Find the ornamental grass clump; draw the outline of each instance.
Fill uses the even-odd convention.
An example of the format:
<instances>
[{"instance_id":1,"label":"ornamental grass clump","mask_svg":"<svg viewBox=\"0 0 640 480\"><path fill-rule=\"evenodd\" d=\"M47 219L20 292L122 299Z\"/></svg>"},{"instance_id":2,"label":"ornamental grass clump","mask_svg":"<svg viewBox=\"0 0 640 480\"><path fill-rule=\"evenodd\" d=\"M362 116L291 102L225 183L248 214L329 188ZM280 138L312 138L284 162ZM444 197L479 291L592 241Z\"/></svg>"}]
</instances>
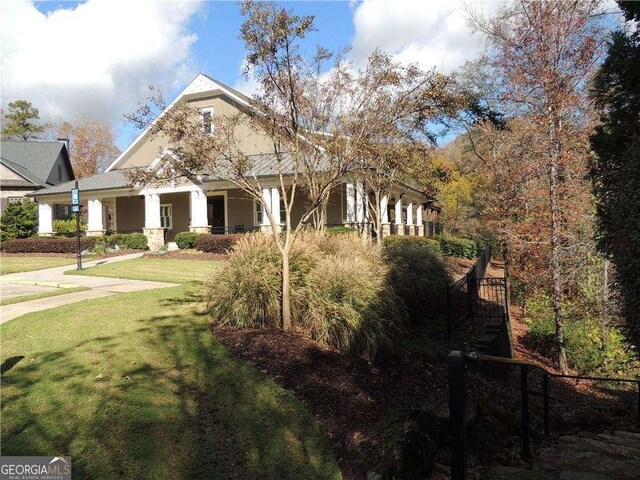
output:
<instances>
[{"instance_id":1,"label":"ornamental grass clump","mask_svg":"<svg viewBox=\"0 0 640 480\"><path fill-rule=\"evenodd\" d=\"M300 236L294 246L291 262L291 300L295 331L325 345L369 359L391 350L398 333L407 322L407 311L403 301L388 284L389 269L375 248L363 244L362 239L354 235L327 236L310 232ZM271 237L261 234L245 236L231 251L228 264L207 283L209 311L215 323L245 328L280 327L281 275L281 257Z\"/></svg>"},{"instance_id":2,"label":"ornamental grass clump","mask_svg":"<svg viewBox=\"0 0 640 480\"><path fill-rule=\"evenodd\" d=\"M207 283L207 297L210 315L215 323L223 325L231 325L243 328L279 327L280 323L281 309L281 255L270 236L259 234L243 235L234 246L229 257L223 268L212 276ZM306 274L312 267L314 260L309 248L298 248L293 252L291 260L291 282L292 308L295 315L302 307L303 288Z\"/></svg>"}]
</instances>

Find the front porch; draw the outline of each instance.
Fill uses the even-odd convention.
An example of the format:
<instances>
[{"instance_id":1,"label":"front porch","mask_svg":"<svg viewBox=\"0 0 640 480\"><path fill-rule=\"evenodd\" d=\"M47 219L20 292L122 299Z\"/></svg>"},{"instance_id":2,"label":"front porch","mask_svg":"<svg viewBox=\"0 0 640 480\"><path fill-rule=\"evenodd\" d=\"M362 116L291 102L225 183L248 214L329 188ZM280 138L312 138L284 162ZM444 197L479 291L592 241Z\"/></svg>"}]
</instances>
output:
<instances>
[{"instance_id":1,"label":"front porch","mask_svg":"<svg viewBox=\"0 0 640 480\"><path fill-rule=\"evenodd\" d=\"M113 233L126 233L141 232L147 236L150 250L157 250L174 241L177 234L183 232L222 234L236 234L257 231L271 231L271 225L267 216L263 213L261 203L255 201L240 189L228 186L200 185L192 184L134 190L115 190L100 192L81 192L81 203L86 216L86 236L96 236ZM383 217L382 234L433 236L442 232L437 221L438 209L421 202L419 194L399 188L390 196L382 198L381 209ZM375 236L367 206L366 190L362 182L346 182L331 192L324 215L327 226L345 226ZM39 235L55 235L53 224L55 205L69 205L69 195L39 198ZM278 186L263 188L263 197L270 206L276 223L283 224L285 214ZM295 204L292 213L292 222L294 227L298 225L304 212L305 197L300 194L300 201Z\"/></svg>"}]
</instances>

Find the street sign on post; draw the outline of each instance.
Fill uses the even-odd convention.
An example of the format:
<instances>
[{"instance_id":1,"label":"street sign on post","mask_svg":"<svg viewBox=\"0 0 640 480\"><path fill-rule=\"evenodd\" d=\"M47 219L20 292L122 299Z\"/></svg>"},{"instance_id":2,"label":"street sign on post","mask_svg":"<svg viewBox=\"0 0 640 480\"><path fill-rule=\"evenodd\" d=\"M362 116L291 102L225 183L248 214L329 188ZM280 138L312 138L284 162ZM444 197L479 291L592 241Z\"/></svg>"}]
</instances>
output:
<instances>
[{"instance_id":1,"label":"street sign on post","mask_svg":"<svg viewBox=\"0 0 640 480\"><path fill-rule=\"evenodd\" d=\"M80 194L78 186L78 179L75 182L75 188L71 189L72 208L72 212L74 212L76 216L76 229L77 251L77 270L82 270L81 248L80 241Z\"/></svg>"}]
</instances>

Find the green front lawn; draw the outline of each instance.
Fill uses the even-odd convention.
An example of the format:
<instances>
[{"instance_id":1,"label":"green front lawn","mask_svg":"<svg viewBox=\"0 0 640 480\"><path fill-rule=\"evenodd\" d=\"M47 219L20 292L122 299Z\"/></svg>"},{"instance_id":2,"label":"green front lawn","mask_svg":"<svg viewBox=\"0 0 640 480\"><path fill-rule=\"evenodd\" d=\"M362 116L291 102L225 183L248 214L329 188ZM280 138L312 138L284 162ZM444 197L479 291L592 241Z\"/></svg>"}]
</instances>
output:
<instances>
[{"instance_id":1,"label":"green front lawn","mask_svg":"<svg viewBox=\"0 0 640 480\"><path fill-rule=\"evenodd\" d=\"M2 415L1 434L3 455L71 455L74 479L332 479L341 478L338 468L323 436L299 401L254 369L231 355L210 333L207 316L199 313L195 286L179 287L124 294L79 303L22 316L0 326L2 357Z\"/></svg>"},{"instance_id":2,"label":"green front lawn","mask_svg":"<svg viewBox=\"0 0 640 480\"><path fill-rule=\"evenodd\" d=\"M79 271L73 270L64 273L71 275L82 275L112 277L137 280L144 280L177 283L202 282L221 265L221 261L150 258L137 258L130 260L91 267Z\"/></svg>"},{"instance_id":3,"label":"green front lawn","mask_svg":"<svg viewBox=\"0 0 640 480\"><path fill-rule=\"evenodd\" d=\"M34 300L55 296L85 291L90 289L86 287L73 287L71 288L58 288L50 290L45 292L27 295L10 297L5 299L0 300L0 306L2 306Z\"/></svg>"},{"instance_id":4,"label":"green front lawn","mask_svg":"<svg viewBox=\"0 0 640 480\"><path fill-rule=\"evenodd\" d=\"M77 261L75 258L67 257L45 256L9 256L6 254L0 255L0 274L6 274L44 269L49 268L73 264Z\"/></svg>"}]
</instances>

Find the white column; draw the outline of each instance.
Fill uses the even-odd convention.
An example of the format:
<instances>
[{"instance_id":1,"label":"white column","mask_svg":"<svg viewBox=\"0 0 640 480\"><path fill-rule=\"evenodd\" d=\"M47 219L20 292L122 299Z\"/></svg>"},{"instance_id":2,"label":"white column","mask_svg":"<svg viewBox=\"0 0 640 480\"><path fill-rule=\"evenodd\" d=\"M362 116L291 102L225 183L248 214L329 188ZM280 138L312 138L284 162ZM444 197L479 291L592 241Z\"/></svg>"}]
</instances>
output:
<instances>
[{"instance_id":1,"label":"white column","mask_svg":"<svg viewBox=\"0 0 640 480\"><path fill-rule=\"evenodd\" d=\"M281 219L280 202L280 191L277 187L271 189L271 208L275 223L279 225L279 224L283 223L285 219Z\"/></svg>"},{"instance_id":2,"label":"white column","mask_svg":"<svg viewBox=\"0 0 640 480\"><path fill-rule=\"evenodd\" d=\"M389 222L388 209L388 197L387 195L383 195L380 202L381 219L381 223L387 223Z\"/></svg>"},{"instance_id":3,"label":"white column","mask_svg":"<svg viewBox=\"0 0 640 480\"><path fill-rule=\"evenodd\" d=\"M402 208L403 210L402 198L403 197L399 196L396 202L395 207L395 223L400 226L403 222L402 221Z\"/></svg>"},{"instance_id":4,"label":"white column","mask_svg":"<svg viewBox=\"0 0 640 480\"><path fill-rule=\"evenodd\" d=\"M39 235L51 235L53 232L53 215L52 208L51 204L43 203L38 203L38 231Z\"/></svg>"},{"instance_id":5,"label":"white column","mask_svg":"<svg viewBox=\"0 0 640 480\"><path fill-rule=\"evenodd\" d=\"M418 226L422 226L423 224L423 206L422 204L418 204L416 211L416 223Z\"/></svg>"},{"instance_id":6,"label":"white column","mask_svg":"<svg viewBox=\"0 0 640 480\"><path fill-rule=\"evenodd\" d=\"M409 202L407 206L407 217L406 221L407 225L413 225L413 202Z\"/></svg>"},{"instance_id":7,"label":"white column","mask_svg":"<svg viewBox=\"0 0 640 480\"><path fill-rule=\"evenodd\" d=\"M190 228L208 228L207 203L207 198L205 194L201 189L190 191L190 199L191 219Z\"/></svg>"},{"instance_id":8,"label":"white column","mask_svg":"<svg viewBox=\"0 0 640 480\"><path fill-rule=\"evenodd\" d=\"M264 204L262 210L263 210L262 221L262 226L271 226L266 210L266 208L264 208L264 205L269 205L270 209L272 209L271 196L271 189L269 188L263 188L263 198Z\"/></svg>"},{"instance_id":9,"label":"white column","mask_svg":"<svg viewBox=\"0 0 640 480\"><path fill-rule=\"evenodd\" d=\"M357 182L356 185L355 199L356 211L356 222L360 223L364 222L365 218L366 204L365 206L366 200L364 185L364 182Z\"/></svg>"},{"instance_id":10,"label":"white column","mask_svg":"<svg viewBox=\"0 0 640 480\"><path fill-rule=\"evenodd\" d=\"M103 217L103 212L102 201L99 199L88 199L88 211L87 232L98 232L104 230Z\"/></svg>"},{"instance_id":11,"label":"white column","mask_svg":"<svg viewBox=\"0 0 640 480\"><path fill-rule=\"evenodd\" d=\"M356 207L355 188L353 183L349 182L346 185L346 205L347 209L346 214L346 219L347 223L354 223L356 220Z\"/></svg>"},{"instance_id":12,"label":"white column","mask_svg":"<svg viewBox=\"0 0 640 480\"><path fill-rule=\"evenodd\" d=\"M145 228L161 228L160 211L160 196L157 194L145 194Z\"/></svg>"}]
</instances>

